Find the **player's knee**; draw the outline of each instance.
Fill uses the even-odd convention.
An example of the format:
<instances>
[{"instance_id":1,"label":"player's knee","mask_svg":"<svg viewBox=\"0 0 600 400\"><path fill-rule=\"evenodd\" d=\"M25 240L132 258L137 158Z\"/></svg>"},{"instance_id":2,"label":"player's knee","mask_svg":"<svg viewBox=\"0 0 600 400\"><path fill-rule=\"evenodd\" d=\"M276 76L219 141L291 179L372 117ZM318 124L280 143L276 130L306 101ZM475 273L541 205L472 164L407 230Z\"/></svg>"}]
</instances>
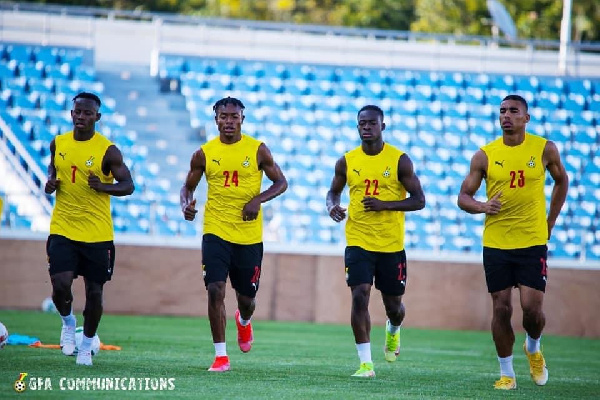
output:
<instances>
[{"instance_id":1,"label":"player's knee","mask_svg":"<svg viewBox=\"0 0 600 400\"><path fill-rule=\"evenodd\" d=\"M53 297L62 297L69 296L71 291L71 281L62 277L52 278Z\"/></svg>"},{"instance_id":2,"label":"player's knee","mask_svg":"<svg viewBox=\"0 0 600 400\"><path fill-rule=\"evenodd\" d=\"M506 319L510 320L510 319L512 315L512 306L508 303L503 302L499 302L499 303L494 304L493 312L495 317L501 319Z\"/></svg>"},{"instance_id":3,"label":"player's knee","mask_svg":"<svg viewBox=\"0 0 600 400\"><path fill-rule=\"evenodd\" d=\"M222 285L218 282L214 283L212 283L207 285L207 289L208 297L209 301L219 301L224 299L225 292L224 289L224 285Z\"/></svg>"},{"instance_id":4,"label":"player's knee","mask_svg":"<svg viewBox=\"0 0 600 400\"><path fill-rule=\"evenodd\" d=\"M387 311L386 314L389 320L393 322L394 321L400 321L404 320L405 312L403 307L399 307Z\"/></svg>"},{"instance_id":5,"label":"player's knee","mask_svg":"<svg viewBox=\"0 0 600 400\"><path fill-rule=\"evenodd\" d=\"M361 288L355 288L352 292L352 303L354 308L360 308L358 309L368 308L369 298L369 294L368 290L365 290Z\"/></svg>"}]
</instances>

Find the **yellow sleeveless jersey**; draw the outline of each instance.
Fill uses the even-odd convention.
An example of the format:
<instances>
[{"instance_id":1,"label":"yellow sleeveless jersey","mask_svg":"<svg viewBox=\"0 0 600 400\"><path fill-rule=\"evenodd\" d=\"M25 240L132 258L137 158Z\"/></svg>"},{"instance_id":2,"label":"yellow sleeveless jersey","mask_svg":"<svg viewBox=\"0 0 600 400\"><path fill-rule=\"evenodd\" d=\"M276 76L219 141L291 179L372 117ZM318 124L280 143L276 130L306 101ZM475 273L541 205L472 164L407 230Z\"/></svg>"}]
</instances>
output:
<instances>
[{"instance_id":1,"label":"yellow sleeveless jersey","mask_svg":"<svg viewBox=\"0 0 600 400\"><path fill-rule=\"evenodd\" d=\"M542 158L547 140L541 137L526 133L524 142L517 146L505 146L502 137L482 147L488 158L488 164L486 182L488 199L502 191L500 199L502 206L500 212L495 215L486 215L483 239L483 246L501 249L514 249L546 244L548 236L546 214L546 200L544 191L545 177L545 169Z\"/></svg>"},{"instance_id":2,"label":"yellow sleeveless jersey","mask_svg":"<svg viewBox=\"0 0 600 400\"><path fill-rule=\"evenodd\" d=\"M88 177L91 171L104 183L111 184L114 180L111 174L105 177L101 167L102 161L107 150L112 142L97 131L89 141L78 141L74 139L74 135L72 131L55 137L55 151L54 164L60 184L56 192L56 201L51 220L50 233L64 236L72 240L91 243L114 240L113 225L110 207L110 198L108 194L95 191L88 186Z\"/></svg>"},{"instance_id":3,"label":"yellow sleeveless jersey","mask_svg":"<svg viewBox=\"0 0 600 400\"><path fill-rule=\"evenodd\" d=\"M360 146L344 154L347 166L347 182L350 192L350 203L348 209L348 220L346 224L346 238L348 246L357 246L369 251L386 252L396 252L404 249L404 212L396 211L376 211L366 212L361 202L364 197L375 197L383 201L399 201L406 198L406 191L398 179L398 161L403 152L389 144L385 143L382 151L378 154L373 156L365 154Z\"/></svg>"},{"instance_id":4,"label":"yellow sleeveless jersey","mask_svg":"<svg viewBox=\"0 0 600 400\"><path fill-rule=\"evenodd\" d=\"M258 168L257 159L257 152L262 142L243 134L241 140L233 144L223 144L218 137L201 146L206 158L206 168L205 173L208 186L208 193L204 213L204 234L213 234L227 241L238 244L253 244L262 242L262 208L259 212L257 219L250 221L244 221L242 215L242 209L249 201L260 193L263 172Z\"/></svg>"}]
</instances>

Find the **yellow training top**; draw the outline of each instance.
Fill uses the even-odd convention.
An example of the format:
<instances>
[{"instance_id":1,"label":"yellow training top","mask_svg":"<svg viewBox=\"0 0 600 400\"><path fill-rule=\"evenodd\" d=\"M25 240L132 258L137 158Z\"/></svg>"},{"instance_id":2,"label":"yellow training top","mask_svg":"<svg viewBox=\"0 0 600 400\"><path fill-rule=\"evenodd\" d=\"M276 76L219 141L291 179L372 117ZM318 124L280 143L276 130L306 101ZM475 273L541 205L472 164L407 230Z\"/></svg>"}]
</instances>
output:
<instances>
[{"instance_id":1,"label":"yellow training top","mask_svg":"<svg viewBox=\"0 0 600 400\"><path fill-rule=\"evenodd\" d=\"M229 242L240 244L253 244L262 242L262 208L254 221L243 221L242 209L249 201L261 192L262 172L258 167L257 154L261 142L249 136L242 134L241 140L232 144L223 144L218 137L200 146L205 154L206 164L205 174L208 186L208 193L204 213L204 234L213 234Z\"/></svg>"},{"instance_id":2,"label":"yellow training top","mask_svg":"<svg viewBox=\"0 0 600 400\"><path fill-rule=\"evenodd\" d=\"M488 164L486 182L488 199L501 192L500 200L502 204L500 212L496 215L486 215L483 239L483 246L501 249L514 249L546 244L548 237L546 213L546 200L544 191L545 177L545 169L542 158L547 140L541 137L526 133L524 142L517 146L506 146L501 137L482 147L488 158Z\"/></svg>"},{"instance_id":3,"label":"yellow training top","mask_svg":"<svg viewBox=\"0 0 600 400\"><path fill-rule=\"evenodd\" d=\"M399 201L406 198L406 191L398 179L398 164L400 156L405 153L385 142L382 152L376 155L366 155L360 146L345 154L347 166L347 181L350 191L350 203L348 209L348 220L346 224L346 238L348 246L357 246L369 251L386 252L396 252L404 249L404 212L398 211L374 211L366 212L361 202L364 197L375 197L383 201Z\"/></svg>"},{"instance_id":4,"label":"yellow training top","mask_svg":"<svg viewBox=\"0 0 600 400\"><path fill-rule=\"evenodd\" d=\"M55 137L55 151L54 164L60 183L56 192L56 201L52 216L50 227L50 234L56 234L64 236L72 240L91 243L113 240L114 233L110 207L110 195L93 190L88 185L88 177L91 171L104 183L112 184L114 180L111 173L105 177L101 167L102 161L108 148L112 145L111 141L96 131L91 139L84 141L78 141L74 139L74 135L72 131Z\"/></svg>"}]
</instances>

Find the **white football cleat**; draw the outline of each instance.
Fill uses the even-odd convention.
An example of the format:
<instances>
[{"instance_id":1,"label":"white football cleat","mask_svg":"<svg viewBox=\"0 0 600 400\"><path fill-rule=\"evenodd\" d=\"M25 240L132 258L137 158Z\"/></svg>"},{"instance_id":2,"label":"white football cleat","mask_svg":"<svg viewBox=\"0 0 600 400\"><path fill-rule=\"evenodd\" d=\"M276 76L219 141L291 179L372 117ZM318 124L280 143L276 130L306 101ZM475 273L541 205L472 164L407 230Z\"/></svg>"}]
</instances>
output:
<instances>
[{"instance_id":1,"label":"white football cleat","mask_svg":"<svg viewBox=\"0 0 600 400\"><path fill-rule=\"evenodd\" d=\"M61 332L60 342L60 346L62 351L64 355L69 356L74 355L76 345L75 338L75 325L71 326L63 324Z\"/></svg>"},{"instance_id":2,"label":"white football cleat","mask_svg":"<svg viewBox=\"0 0 600 400\"><path fill-rule=\"evenodd\" d=\"M77 365L81 365L92 366L92 355L90 350L79 350L77 355L76 362Z\"/></svg>"}]
</instances>

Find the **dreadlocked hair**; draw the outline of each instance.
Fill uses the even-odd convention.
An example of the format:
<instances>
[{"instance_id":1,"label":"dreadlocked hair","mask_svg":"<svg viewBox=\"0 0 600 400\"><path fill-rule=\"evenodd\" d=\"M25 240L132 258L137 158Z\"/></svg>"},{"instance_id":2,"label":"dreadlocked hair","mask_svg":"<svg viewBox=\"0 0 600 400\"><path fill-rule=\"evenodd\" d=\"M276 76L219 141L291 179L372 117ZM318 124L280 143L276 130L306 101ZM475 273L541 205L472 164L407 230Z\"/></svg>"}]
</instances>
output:
<instances>
[{"instance_id":1,"label":"dreadlocked hair","mask_svg":"<svg viewBox=\"0 0 600 400\"><path fill-rule=\"evenodd\" d=\"M227 104L231 104L238 107L242 110L246 109L245 108L244 104L238 99L237 98L233 98L228 96L228 97L220 99L214 104L213 109L214 112L217 113L218 108L222 106L226 106Z\"/></svg>"}]
</instances>

